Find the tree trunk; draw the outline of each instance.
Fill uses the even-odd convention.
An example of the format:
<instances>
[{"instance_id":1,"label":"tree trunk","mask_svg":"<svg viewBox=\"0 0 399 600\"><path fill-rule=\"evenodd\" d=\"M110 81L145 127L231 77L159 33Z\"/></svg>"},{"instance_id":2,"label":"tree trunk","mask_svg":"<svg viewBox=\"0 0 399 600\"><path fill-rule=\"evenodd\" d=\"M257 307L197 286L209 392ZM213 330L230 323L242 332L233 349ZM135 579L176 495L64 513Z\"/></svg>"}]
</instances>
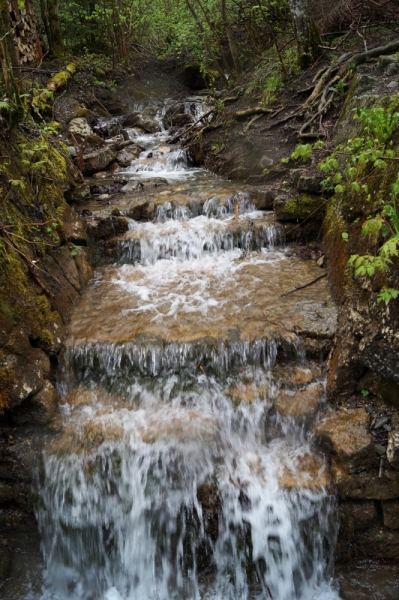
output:
<instances>
[{"instance_id":1,"label":"tree trunk","mask_svg":"<svg viewBox=\"0 0 399 600\"><path fill-rule=\"evenodd\" d=\"M49 38L49 43L50 49L52 54L57 55L63 55L63 46L61 30L59 18L58 13L58 0L45 0L47 17L48 17L48 27L50 34L51 42Z\"/></svg>"},{"instance_id":2,"label":"tree trunk","mask_svg":"<svg viewBox=\"0 0 399 600\"><path fill-rule=\"evenodd\" d=\"M0 0L0 62L1 66L0 77L0 91L13 100L10 102L9 123L11 127L22 119L24 112L24 108L21 96L23 89L20 74L18 60L14 43L14 33L11 26L8 0Z\"/></svg>"},{"instance_id":3,"label":"tree trunk","mask_svg":"<svg viewBox=\"0 0 399 600\"><path fill-rule=\"evenodd\" d=\"M206 34L200 19L193 6L190 0L186 0L187 6L192 14L195 21L203 37L203 41L206 49L208 53L214 64L214 66L218 72L221 78L226 86L228 82L224 73L220 66L214 53L206 38Z\"/></svg>"},{"instance_id":4,"label":"tree trunk","mask_svg":"<svg viewBox=\"0 0 399 600\"><path fill-rule=\"evenodd\" d=\"M221 0L221 15L229 45L229 47L234 66L237 76L240 74L241 70L239 58L238 51L234 38L234 36L227 18L226 0Z\"/></svg>"},{"instance_id":5,"label":"tree trunk","mask_svg":"<svg viewBox=\"0 0 399 600\"><path fill-rule=\"evenodd\" d=\"M320 48L321 40L317 25L312 16L309 0L288 0L294 26L298 50L298 60L300 68L305 69L311 65L320 54Z\"/></svg>"}]
</instances>

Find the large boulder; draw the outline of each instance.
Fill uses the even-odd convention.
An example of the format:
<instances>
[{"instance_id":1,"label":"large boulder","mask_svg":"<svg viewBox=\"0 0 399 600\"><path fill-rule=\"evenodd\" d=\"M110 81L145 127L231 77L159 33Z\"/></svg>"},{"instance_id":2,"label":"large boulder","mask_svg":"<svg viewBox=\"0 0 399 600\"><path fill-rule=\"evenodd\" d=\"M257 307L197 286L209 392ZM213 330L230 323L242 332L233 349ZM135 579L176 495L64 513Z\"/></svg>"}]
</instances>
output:
<instances>
[{"instance_id":1,"label":"large boulder","mask_svg":"<svg viewBox=\"0 0 399 600\"><path fill-rule=\"evenodd\" d=\"M321 384L313 384L303 389L295 390L280 390L275 404L275 408L282 416L300 417L310 415L316 412L323 397L324 389Z\"/></svg>"},{"instance_id":2,"label":"large boulder","mask_svg":"<svg viewBox=\"0 0 399 600\"><path fill-rule=\"evenodd\" d=\"M131 164L133 160L139 157L141 153L141 147L134 145L129 145L128 147L124 148L117 153L116 159L119 165L123 167L127 167Z\"/></svg>"},{"instance_id":3,"label":"large boulder","mask_svg":"<svg viewBox=\"0 0 399 600\"><path fill-rule=\"evenodd\" d=\"M60 225L57 231L60 236L61 242L65 244L69 242L78 245L87 245L87 237L83 220L69 204L65 203L62 206L60 213Z\"/></svg>"},{"instance_id":4,"label":"large boulder","mask_svg":"<svg viewBox=\"0 0 399 600\"><path fill-rule=\"evenodd\" d=\"M92 175L92 174L103 170L107 168L116 158L117 154L115 148L111 145L107 145L103 147L93 150L93 151L83 155L83 173L86 175Z\"/></svg>"},{"instance_id":5,"label":"large boulder","mask_svg":"<svg viewBox=\"0 0 399 600\"><path fill-rule=\"evenodd\" d=\"M185 106L182 102L181 104L171 106L167 109L163 118L163 123L166 128L173 126L183 126L188 124L192 122L192 118L190 114L185 114Z\"/></svg>"},{"instance_id":6,"label":"large boulder","mask_svg":"<svg viewBox=\"0 0 399 600\"><path fill-rule=\"evenodd\" d=\"M25 399L34 394L42 388L46 380L50 374L50 362L48 357L40 348L31 348L29 351L20 356L12 354L7 355L1 368L9 374L13 381L9 396L9 407L12 408L21 404Z\"/></svg>"},{"instance_id":7,"label":"large boulder","mask_svg":"<svg viewBox=\"0 0 399 600\"><path fill-rule=\"evenodd\" d=\"M54 418L58 400L58 393L50 381L45 381L43 387L35 394L29 397L11 412L11 420L17 425L29 424L34 425L46 425Z\"/></svg>"},{"instance_id":8,"label":"large boulder","mask_svg":"<svg viewBox=\"0 0 399 600\"><path fill-rule=\"evenodd\" d=\"M320 444L333 454L333 464L343 469L348 473L358 473L376 465L376 456L372 437L369 431L369 416L364 409L357 409L349 410L342 409L331 413L321 424L316 427L315 434Z\"/></svg>"},{"instance_id":9,"label":"large boulder","mask_svg":"<svg viewBox=\"0 0 399 600\"><path fill-rule=\"evenodd\" d=\"M85 118L75 118L70 121L68 128L68 134L71 140L75 140L80 144L87 138L93 135L94 133L92 129L88 123Z\"/></svg>"},{"instance_id":10,"label":"large boulder","mask_svg":"<svg viewBox=\"0 0 399 600\"><path fill-rule=\"evenodd\" d=\"M76 265L70 250L67 247L63 246L50 253L54 259L61 268L65 276L71 285L78 291L80 290L80 282L78 273Z\"/></svg>"}]
</instances>

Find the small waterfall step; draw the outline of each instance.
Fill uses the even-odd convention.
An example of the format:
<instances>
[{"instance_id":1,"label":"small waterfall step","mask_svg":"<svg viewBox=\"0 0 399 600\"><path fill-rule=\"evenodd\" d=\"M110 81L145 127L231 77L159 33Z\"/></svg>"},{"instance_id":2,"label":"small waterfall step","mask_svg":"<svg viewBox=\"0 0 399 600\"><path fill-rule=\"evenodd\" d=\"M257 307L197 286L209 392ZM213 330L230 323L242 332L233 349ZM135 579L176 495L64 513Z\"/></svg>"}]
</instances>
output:
<instances>
[{"instance_id":1,"label":"small waterfall step","mask_svg":"<svg viewBox=\"0 0 399 600\"><path fill-rule=\"evenodd\" d=\"M214 254L239 248L247 254L252 251L259 251L263 248L273 249L284 245L284 228L276 222L273 213L264 213L259 211L241 215L237 218L231 217L222 220L203 216L193 218L189 221L182 221L170 220L163 223L139 223L132 220L130 224L130 230L124 235L114 239L118 262L133 264L139 262L143 265L154 264L158 259L175 258L179 260L189 260L198 259L207 254Z\"/></svg>"}]
</instances>

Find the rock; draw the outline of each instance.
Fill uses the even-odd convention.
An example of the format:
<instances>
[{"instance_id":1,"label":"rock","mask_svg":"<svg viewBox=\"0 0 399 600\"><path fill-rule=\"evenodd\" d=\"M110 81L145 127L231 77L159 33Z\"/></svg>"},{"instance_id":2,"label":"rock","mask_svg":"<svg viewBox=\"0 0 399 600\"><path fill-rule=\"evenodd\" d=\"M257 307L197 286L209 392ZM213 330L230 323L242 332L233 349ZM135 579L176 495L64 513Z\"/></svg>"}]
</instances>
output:
<instances>
[{"instance_id":1,"label":"rock","mask_svg":"<svg viewBox=\"0 0 399 600\"><path fill-rule=\"evenodd\" d=\"M140 181L130 181L120 190L124 193L130 193L142 190L144 186L144 188L157 187L163 185L168 185L168 181L163 178L151 178Z\"/></svg>"},{"instance_id":2,"label":"rock","mask_svg":"<svg viewBox=\"0 0 399 600\"><path fill-rule=\"evenodd\" d=\"M81 288L85 287L92 277L93 275L93 270L88 260L87 251L83 248L80 249L77 249L74 258L78 273L79 276L79 280Z\"/></svg>"},{"instance_id":3,"label":"rock","mask_svg":"<svg viewBox=\"0 0 399 600\"><path fill-rule=\"evenodd\" d=\"M92 238L96 240L102 240L119 235L128 231L129 227L129 220L124 217L109 216L111 217L94 222L88 224Z\"/></svg>"},{"instance_id":4,"label":"rock","mask_svg":"<svg viewBox=\"0 0 399 600\"><path fill-rule=\"evenodd\" d=\"M344 501L340 503L339 507L340 523L350 520L351 522L350 526L354 530L365 530L378 524L379 516L374 502L366 500L364 501L355 501Z\"/></svg>"},{"instance_id":5,"label":"rock","mask_svg":"<svg viewBox=\"0 0 399 600\"><path fill-rule=\"evenodd\" d=\"M108 173L105 171L101 171L94 174L93 173L93 178L98 179L104 178L108 176Z\"/></svg>"},{"instance_id":6,"label":"rock","mask_svg":"<svg viewBox=\"0 0 399 600\"><path fill-rule=\"evenodd\" d=\"M43 281L50 296L52 306L57 310L64 322L66 322L68 314L73 302L75 301L78 296L78 292L76 290L69 282L66 278L61 268L50 255L46 255L40 260L40 265L43 270L40 273L40 279Z\"/></svg>"},{"instance_id":7,"label":"rock","mask_svg":"<svg viewBox=\"0 0 399 600\"><path fill-rule=\"evenodd\" d=\"M122 123L123 127L134 127L134 125L139 114L140 114L139 111L135 111L127 114L122 117Z\"/></svg>"},{"instance_id":8,"label":"rock","mask_svg":"<svg viewBox=\"0 0 399 600\"><path fill-rule=\"evenodd\" d=\"M95 87L95 94L91 103L92 108L96 107L96 112L99 112L98 105L101 109L101 111L104 115L104 108L106 112L104 116L115 115L121 115L123 112L123 107L117 95L104 87Z\"/></svg>"},{"instance_id":9,"label":"rock","mask_svg":"<svg viewBox=\"0 0 399 600\"><path fill-rule=\"evenodd\" d=\"M284 416L299 417L314 414L317 410L323 395L324 390L322 384L313 384L304 389L294 390L280 390L275 405L275 409Z\"/></svg>"},{"instance_id":10,"label":"rock","mask_svg":"<svg viewBox=\"0 0 399 600\"><path fill-rule=\"evenodd\" d=\"M17 496L16 482L24 482L30 485L34 471L34 466L37 466L37 461L41 454L41 450L44 442L43 432L39 429L35 428L23 428L14 432L12 443L7 443L2 446L0 454L0 475L3 479L12 480L12 486L14 498L17 501L16 494Z\"/></svg>"},{"instance_id":11,"label":"rock","mask_svg":"<svg viewBox=\"0 0 399 600\"><path fill-rule=\"evenodd\" d=\"M80 290L80 284L79 277L76 265L70 250L67 247L63 246L54 251L49 253L61 268L65 276L71 285L78 291Z\"/></svg>"},{"instance_id":12,"label":"rock","mask_svg":"<svg viewBox=\"0 0 399 600\"><path fill-rule=\"evenodd\" d=\"M10 393L10 397L9 404L10 408L16 407L29 396L37 392L44 384L45 379L49 377L50 371L50 362L48 357L40 348L31 348L28 352L21 356L9 355L6 358L3 365L7 370L13 374L13 384Z\"/></svg>"},{"instance_id":13,"label":"rock","mask_svg":"<svg viewBox=\"0 0 399 600\"><path fill-rule=\"evenodd\" d=\"M94 133L91 135L86 137L82 143L81 142L81 147L84 149L94 148L100 145L100 144L104 143L104 141L98 134Z\"/></svg>"},{"instance_id":14,"label":"rock","mask_svg":"<svg viewBox=\"0 0 399 600\"><path fill-rule=\"evenodd\" d=\"M128 167L132 161L140 156L141 150L138 146L132 145L119 151L116 157L117 162L123 167Z\"/></svg>"},{"instance_id":15,"label":"rock","mask_svg":"<svg viewBox=\"0 0 399 600\"><path fill-rule=\"evenodd\" d=\"M321 268L323 268L325 265L325 255L322 255L316 262L317 266Z\"/></svg>"},{"instance_id":16,"label":"rock","mask_svg":"<svg viewBox=\"0 0 399 600\"><path fill-rule=\"evenodd\" d=\"M325 488L331 484L330 477L327 469L322 458L316 455L305 455L298 458L298 464L293 469L291 465L284 465L281 470L282 474L279 478L279 487L287 489L291 489L297 487L308 489Z\"/></svg>"},{"instance_id":17,"label":"rock","mask_svg":"<svg viewBox=\"0 0 399 600\"><path fill-rule=\"evenodd\" d=\"M112 162L116 159L116 150L111 146L105 146L105 147L97 149L94 151L83 155L84 168L83 169L84 174L89 175L104 170Z\"/></svg>"},{"instance_id":18,"label":"rock","mask_svg":"<svg viewBox=\"0 0 399 600\"><path fill-rule=\"evenodd\" d=\"M364 555L371 558L375 558L380 560L399 561L399 531L389 531L380 527L376 527L360 534L357 541Z\"/></svg>"},{"instance_id":19,"label":"rock","mask_svg":"<svg viewBox=\"0 0 399 600\"><path fill-rule=\"evenodd\" d=\"M387 65L386 69L385 67L385 72L388 77L394 76L399 74L399 61L395 61Z\"/></svg>"},{"instance_id":20,"label":"rock","mask_svg":"<svg viewBox=\"0 0 399 600\"><path fill-rule=\"evenodd\" d=\"M119 122L111 122L107 124L108 135L111 137L117 136L120 134L121 130L121 126Z\"/></svg>"},{"instance_id":21,"label":"rock","mask_svg":"<svg viewBox=\"0 0 399 600\"><path fill-rule=\"evenodd\" d=\"M315 212L321 206L322 202L319 197L313 197L303 193L302 193L296 198L287 198L287 196L280 195L275 198L273 206L277 221L293 221L305 219ZM315 213L313 218L321 218L322 214L321 211L316 214Z\"/></svg>"},{"instance_id":22,"label":"rock","mask_svg":"<svg viewBox=\"0 0 399 600\"><path fill-rule=\"evenodd\" d=\"M258 210L272 210L274 201L277 195L276 191L269 188L264 188L252 186L247 188L250 198L251 202L255 205Z\"/></svg>"},{"instance_id":23,"label":"rock","mask_svg":"<svg viewBox=\"0 0 399 600\"><path fill-rule=\"evenodd\" d=\"M140 112L138 111L129 113L123 117L122 124L125 127L138 127L147 133L156 133L161 131L161 126L154 116L156 111L157 110L150 107L148 107Z\"/></svg>"},{"instance_id":24,"label":"rock","mask_svg":"<svg viewBox=\"0 0 399 600\"><path fill-rule=\"evenodd\" d=\"M357 473L367 469L371 466L375 466L375 456L374 445L372 441L372 437L369 433L369 416L364 409L357 409L348 411L341 409L330 414L325 421L316 427L315 434L320 444L333 454L333 463L347 470L348 473Z\"/></svg>"},{"instance_id":25,"label":"rock","mask_svg":"<svg viewBox=\"0 0 399 600\"><path fill-rule=\"evenodd\" d=\"M12 488L8 485L2 482L0 482L0 505L3 504L7 503L13 500L13 495ZM1 580L1 566L0 568L0 582ZM1 563L1 559L0 557L0 561Z\"/></svg>"},{"instance_id":26,"label":"rock","mask_svg":"<svg viewBox=\"0 0 399 600\"><path fill-rule=\"evenodd\" d=\"M300 176L297 183L297 188L299 192L303 192L310 193L319 194L322 192L322 188L321 183L325 177L320 175L310 175L305 173Z\"/></svg>"},{"instance_id":27,"label":"rock","mask_svg":"<svg viewBox=\"0 0 399 600\"><path fill-rule=\"evenodd\" d=\"M47 352L55 354L59 352L61 348L63 338L65 333L65 329L60 317L57 312L58 318L57 322L50 320L45 323L41 334L46 333L48 338L44 344L42 343L43 349Z\"/></svg>"},{"instance_id":28,"label":"rock","mask_svg":"<svg viewBox=\"0 0 399 600\"><path fill-rule=\"evenodd\" d=\"M379 429L389 422L390 418L385 416L378 419L377 420L372 428L376 430Z\"/></svg>"},{"instance_id":29,"label":"rock","mask_svg":"<svg viewBox=\"0 0 399 600\"><path fill-rule=\"evenodd\" d=\"M341 499L351 498L361 500L384 500L398 498L399 480L399 471L393 470L388 466L383 469L383 473L381 478L378 477L378 457L375 456L376 467L370 471L366 471L355 474L348 474L343 468L333 467L333 473L335 484L338 494Z\"/></svg>"},{"instance_id":30,"label":"rock","mask_svg":"<svg viewBox=\"0 0 399 600\"><path fill-rule=\"evenodd\" d=\"M85 183L80 185L73 187L65 195L67 201L77 205L83 205L87 203L90 199L91 195L90 194L90 188L88 184Z\"/></svg>"},{"instance_id":31,"label":"rock","mask_svg":"<svg viewBox=\"0 0 399 600\"><path fill-rule=\"evenodd\" d=\"M137 221L145 221L150 220L154 217L155 209L155 203L151 200L140 200L134 203L134 205L129 208L128 215L131 218Z\"/></svg>"},{"instance_id":32,"label":"rock","mask_svg":"<svg viewBox=\"0 0 399 600\"><path fill-rule=\"evenodd\" d=\"M34 425L46 425L53 419L59 398L56 390L50 381L45 381L43 387L34 395L29 397L11 412L11 420L17 425L29 424Z\"/></svg>"},{"instance_id":33,"label":"rock","mask_svg":"<svg viewBox=\"0 0 399 600\"><path fill-rule=\"evenodd\" d=\"M88 137L94 135L94 133L92 129L88 123L85 118L75 118L70 121L68 128L68 134L71 140L75 139L79 145Z\"/></svg>"},{"instance_id":34,"label":"rock","mask_svg":"<svg viewBox=\"0 0 399 600\"><path fill-rule=\"evenodd\" d=\"M105 202L111 198L111 195L107 193L105 193L97 196L97 200L100 202Z\"/></svg>"},{"instance_id":35,"label":"rock","mask_svg":"<svg viewBox=\"0 0 399 600\"><path fill-rule=\"evenodd\" d=\"M5 546L0 546L0 584L8 578L11 568L11 552L9 548Z\"/></svg>"},{"instance_id":36,"label":"rock","mask_svg":"<svg viewBox=\"0 0 399 600\"><path fill-rule=\"evenodd\" d=\"M384 377L395 382L399 383L399 353L387 345L382 342L375 342L364 346L360 345L359 350L359 357L361 362L370 369L380 374Z\"/></svg>"},{"instance_id":37,"label":"rock","mask_svg":"<svg viewBox=\"0 0 399 600\"><path fill-rule=\"evenodd\" d=\"M391 466L395 468L399 468L399 432L392 431L388 433L387 459Z\"/></svg>"},{"instance_id":38,"label":"rock","mask_svg":"<svg viewBox=\"0 0 399 600\"><path fill-rule=\"evenodd\" d=\"M87 245L87 236L84 223L81 218L71 206L66 203L62 205L60 213L61 226L57 229L60 236L61 242L65 244L69 242L78 245Z\"/></svg>"},{"instance_id":39,"label":"rock","mask_svg":"<svg viewBox=\"0 0 399 600\"><path fill-rule=\"evenodd\" d=\"M385 378L381 377L378 383L377 388L377 392L380 397L387 403L399 406L399 384L395 382ZM368 387L364 389L369 389Z\"/></svg>"},{"instance_id":40,"label":"rock","mask_svg":"<svg viewBox=\"0 0 399 600\"><path fill-rule=\"evenodd\" d=\"M191 115L185 113L185 106L182 102L181 104L172 106L167 109L163 118L163 123L166 128L173 126L183 126L193 121Z\"/></svg>"},{"instance_id":41,"label":"rock","mask_svg":"<svg viewBox=\"0 0 399 600\"><path fill-rule=\"evenodd\" d=\"M394 89L394 88L398 87L399 83L396 81L392 81L385 86L390 89Z\"/></svg>"},{"instance_id":42,"label":"rock","mask_svg":"<svg viewBox=\"0 0 399 600\"><path fill-rule=\"evenodd\" d=\"M74 146L67 146L69 153L72 158L76 158L77 156L76 150Z\"/></svg>"},{"instance_id":43,"label":"rock","mask_svg":"<svg viewBox=\"0 0 399 600\"><path fill-rule=\"evenodd\" d=\"M386 446L383 446L379 444L375 444L375 449L378 456L383 456L386 454L386 450L387 450Z\"/></svg>"},{"instance_id":44,"label":"rock","mask_svg":"<svg viewBox=\"0 0 399 600\"><path fill-rule=\"evenodd\" d=\"M384 501L382 504L383 514L383 518L384 526L390 529L395 530L399 530L399 502L396 500L391 500L389 501Z\"/></svg>"}]
</instances>

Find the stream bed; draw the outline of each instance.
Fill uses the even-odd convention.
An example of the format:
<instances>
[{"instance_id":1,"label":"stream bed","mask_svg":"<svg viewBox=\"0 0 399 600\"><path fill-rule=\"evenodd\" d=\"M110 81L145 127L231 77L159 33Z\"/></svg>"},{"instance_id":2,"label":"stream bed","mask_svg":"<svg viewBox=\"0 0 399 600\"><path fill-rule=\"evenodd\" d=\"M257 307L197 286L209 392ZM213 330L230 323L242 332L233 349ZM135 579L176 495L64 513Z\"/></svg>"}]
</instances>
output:
<instances>
[{"instance_id":1,"label":"stream bed","mask_svg":"<svg viewBox=\"0 0 399 600\"><path fill-rule=\"evenodd\" d=\"M312 428L326 408L324 363L335 331L337 314L325 277L294 292L324 274L314 261L299 259L285 243L284 232L272 213L257 211L245 189L191 167L186 152L165 144L165 132L149 135L130 130L131 138L145 148L138 159L116 176L141 185L102 208L94 198L88 208L104 216L116 209L128 217L139 203L154 203L151 221L129 220L129 232L114 237L114 263L99 268L75 308L67 330L58 385L62 398L58 434L49 438L37 477L38 521L45 567L36 553L25 557L24 575L3 590L9 599L150 600L327 600L371 598L388 600L389 595L376 596L360 573L356 587L351 574L343 575L345 595L340 596L338 579L334 579L334 551L337 529L334 492L325 460L312 439ZM156 187L145 186L154 177L168 180Z\"/></svg>"}]
</instances>

